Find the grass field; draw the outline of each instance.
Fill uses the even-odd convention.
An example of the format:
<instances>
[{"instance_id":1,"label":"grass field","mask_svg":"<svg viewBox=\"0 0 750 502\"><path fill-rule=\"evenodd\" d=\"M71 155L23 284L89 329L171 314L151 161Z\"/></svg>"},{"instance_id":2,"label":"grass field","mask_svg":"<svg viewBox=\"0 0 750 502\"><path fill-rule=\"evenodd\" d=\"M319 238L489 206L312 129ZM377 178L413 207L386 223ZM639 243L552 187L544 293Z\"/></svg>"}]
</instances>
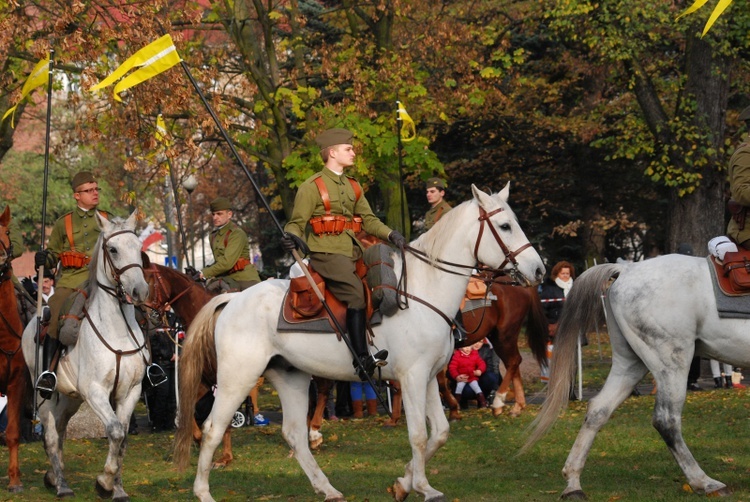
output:
<instances>
[{"instance_id":1,"label":"grass field","mask_svg":"<svg viewBox=\"0 0 750 502\"><path fill-rule=\"evenodd\" d=\"M524 431L539 409L532 404L521 418L492 417L490 410L469 410L462 421L452 424L449 442L428 465L428 476L432 485L445 493L449 501L556 501L565 485L560 472L583 419L586 403L574 402L546 438L525 455L516 456L525 438ZM689 493L682 474L650 422L654 398L649 395L629 398L599 435L591 451L581 482L591 501L652 501L697 500L701 496ZM324 424L325 443L315 457L332 483L351 501L392 501L388 490L411 456L405 426L384 430L381 419L349 420ZM735 493L725 500L750 502L750 468L748 390L710 390L688 394L683 423L684 435L695 457L709 475L728 484ZM239 428L234 431L235 463L211 474L212 492L217 501L320 501L280 435L280 426L276 423L265 428ZM133 500L193 500L192 483L195 472L195 454L190 470L178 473L170 462L172 435L162 433L131 436L125 461L124 484ZM105 458L106 440L73 440L66 442L66 470L77 500L95 500L93 484ZM0 494L0 500L36 501L56 498L43 486L42 477L48 465L40 442L22 445L21 456L25 492L19 495ZM606 339L602 362L595 343L585 349L584 383L587 389L601 388L608 366ZM278 402L269 386L260 395L263 410L278 410ZM541 384L529 382L531 393L541 391ZM0 460L5 466L7 451L0 448ZM423 500L413 494L408 500Z\"/></svg>"}]
</instances>

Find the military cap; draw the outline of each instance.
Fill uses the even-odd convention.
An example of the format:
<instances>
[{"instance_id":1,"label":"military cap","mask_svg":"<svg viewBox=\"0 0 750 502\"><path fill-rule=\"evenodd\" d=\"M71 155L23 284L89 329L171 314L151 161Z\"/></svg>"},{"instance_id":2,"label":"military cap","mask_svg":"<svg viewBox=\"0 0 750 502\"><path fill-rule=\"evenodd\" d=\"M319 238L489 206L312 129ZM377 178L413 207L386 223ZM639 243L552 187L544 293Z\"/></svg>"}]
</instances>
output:
<instances>
[{"instance_id":1,"label":"military cap","mask_svg":"<svg viewBox=\"0 0 750 502\"><path fill-rule=\"evenodd\" d=\"M740 121L746 121L750 120L750 106L748 106L740 113L739 117L738 117Z\"/></svg>"},{"instance_id":2,"label":"military cap","mask_svg":"<svg viewBox=\"0 0 750 502\"><path fill-rule=\"evenodd\" d=\"M231 202L227 198L223 197L216 197L210 204L210 208L211 212L215 212L225 210L232 210Z\"/></svg>"},{"instance_id":3,"label":"military cap","mask_svg":"<svg viewBox=\"0 0 750 502\"><path fill-rule=\"evenodd\" d=\"M74 191L80 186L87 183L92 183L96 182L95 178L91 172L84 171L78 173L72 178L71 182L71 186Z\"/></svg>"},{"instance_id":4,"label":"military cap","mask_svg":"<svg viewBox=\"0 0 750 502\"><path fill-rule=\"evenodd\" d=\"M445 187L445 183L441 178L433 177L434 178L429 178L426 183L426 187L429 188L437 188L441 190L445 190L446 186Z\"/></svg>"},{"instance_id":5,"label":"military cap","mask_svg":"<svg viewBox=\"0 0 750 502\"><path fill-rule=\"evenodd\" d=\"M321 132L315 139L315 140L321 150L340 144L351 144L352 142L353 133L348 130L341 128L334 128Z\"/></svg>"}]
</instances>

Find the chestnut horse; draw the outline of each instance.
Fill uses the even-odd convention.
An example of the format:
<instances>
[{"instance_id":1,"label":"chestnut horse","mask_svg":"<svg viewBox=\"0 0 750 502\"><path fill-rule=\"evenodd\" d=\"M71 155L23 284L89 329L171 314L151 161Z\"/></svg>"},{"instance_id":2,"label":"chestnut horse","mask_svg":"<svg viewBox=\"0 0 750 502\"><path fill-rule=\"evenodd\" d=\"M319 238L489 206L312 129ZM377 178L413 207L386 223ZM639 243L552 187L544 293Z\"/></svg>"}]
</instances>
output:
<instances>
[{"instance_id":1,"label":"chestnut horse","mask_svg":"<svg viewBox=\"0 0 750 502\"><path fill-rule=\"evenodd\" d=\"M9 226L11 218L10 209L7 205L0 218L0 352L0 392L7 394L7 424L5 435L9 461L8 470L9 483L7 488L11 492L19 492L23 490L20 474L18 454L20 438L20 429L21 415L26 394L30 387L29 374L21 349L21 339L24 327L18 309L15 288L12 281L12 253L9 235Z\"/></svg>"},{"instance_id":2,"label":"chestnut horse","mask_svg":"<svg viewBox=\"0 0 750 502\"><path fill-rule=\"evenodd\" d=\"M476 309L462 313L462 320L466 333L466 338L462 343L457 343L457 347L471 345L487 337L495 351L505 365L506 372L491 404L494 417L502 414L509 388L512 382L515 397L515 403L509 415L518 417L526 405L520 369L522 358L518 348L518 339L525 319L528 346L538 363L546 362L546 345L549 338L548 323L536 287L525 287L512 284L501 279L495 279L490 285L488 299L492 299L491 306ZM450 384L443 369L437 376L443 398L450 409L449 420L453 421L461 419L458 402L451 391ZM401 400L397 382L393 383L397 390L394 396L392 418L383 425L395 427L401 416Z\"/></svg>"}]
</instances>

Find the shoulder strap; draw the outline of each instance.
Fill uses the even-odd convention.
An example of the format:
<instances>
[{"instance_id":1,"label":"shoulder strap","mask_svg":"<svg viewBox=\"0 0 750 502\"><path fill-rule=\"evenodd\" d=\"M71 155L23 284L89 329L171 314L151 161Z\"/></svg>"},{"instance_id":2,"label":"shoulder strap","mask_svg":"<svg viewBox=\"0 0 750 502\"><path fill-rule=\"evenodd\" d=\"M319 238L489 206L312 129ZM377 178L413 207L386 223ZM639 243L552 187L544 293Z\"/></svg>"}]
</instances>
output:
<instances>
[{"instance_id":1,"label":"shoulder strap","mask_svg":"<svg viewBox=\"0 0 750 502\"><path fill-rule=\"evenodd\" d=\"M317 177L314 181L318 189L321 196L325 211L327 215L331 215L331 207L329 194L326 186L322 177Z\"/></svg>"},{"instance_id":2,"label":"shoulder strap","mask_svg":"<svg viewBox=\"0 0 750 502\"><path fill-rule=\"evenodd\" d=\"M360 185L357 181L352 178L347 177L355 193L355 203L359 200L362 194L362 190Z\"/></svg>"},{"instance_id":3,"label":"shoulder strap","mask_svg":"<svg viewBox=\"0 0 750 502\"><path fill-rule=\"evenodd\" d=\"M231 229L227 229L227 233L225 234L224 243L224 247L226 248L228 244L228 239L232 231Z\"/></svg>"},{"instance_id":4,"label":"shoulder strap","mask_svg":"<svg viewBox=\"0 0 750 502\"><path fill-rule=\"evenodd\" d=\"M72 211L64 216L65 220L65 224L66 234L70 245L70 249L73 250L75 249L74 244L73 234L72 217Z\"/></svg>"}]
</instances>

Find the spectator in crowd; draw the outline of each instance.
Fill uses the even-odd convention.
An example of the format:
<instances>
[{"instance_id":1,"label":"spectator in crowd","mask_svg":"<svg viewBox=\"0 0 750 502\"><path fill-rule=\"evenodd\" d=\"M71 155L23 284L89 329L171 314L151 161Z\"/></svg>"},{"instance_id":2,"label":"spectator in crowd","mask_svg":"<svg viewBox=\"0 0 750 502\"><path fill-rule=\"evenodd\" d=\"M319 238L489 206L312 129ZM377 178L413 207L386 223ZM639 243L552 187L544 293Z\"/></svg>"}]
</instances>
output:
<instances>
[{"instance_id":1,"label":"spectator in crowd","mask_svg":"<svg viewBox=\"0 0 750 502\"><path fill-rule=\"evenodd\" d=\"M456 381L455 395L456 399L460 401L465 386L469 386L475 393L479 407L486 407L487 403L486 399L478 382L480 377L486 370L486 364L477 351L471 346L466 346L455 350L448 366L448 375Z\"/></svg>"}]
</instances>

